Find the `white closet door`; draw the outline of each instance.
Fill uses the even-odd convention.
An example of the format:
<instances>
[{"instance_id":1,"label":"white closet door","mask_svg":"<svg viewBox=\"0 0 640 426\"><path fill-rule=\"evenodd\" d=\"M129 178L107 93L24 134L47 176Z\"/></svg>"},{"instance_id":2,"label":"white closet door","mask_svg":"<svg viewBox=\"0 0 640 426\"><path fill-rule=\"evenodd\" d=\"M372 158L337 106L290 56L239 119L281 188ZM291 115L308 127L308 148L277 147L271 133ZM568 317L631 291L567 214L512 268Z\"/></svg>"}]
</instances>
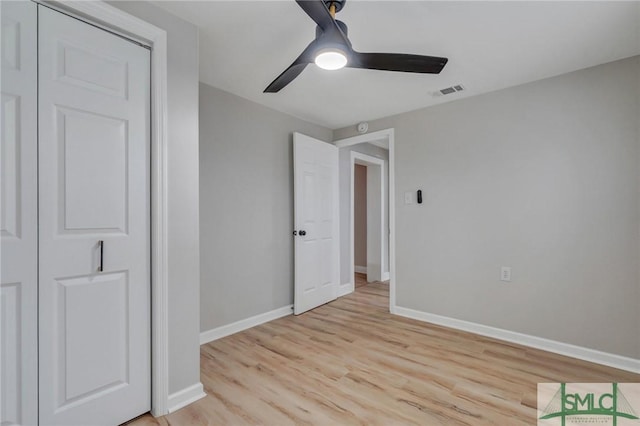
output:
<instances>
[{"instance_id":1,"label":"white closet door","mask_svg":"<svg viewBox=\"0 0 640 426\"><path fill-rule=\"evenodd\" d=\"M39 400L41 424L79 425L118 424L150 410L150 227L149 187L150 55L148 50L112 34L47 8L39 6L39 248L40 252L39 287Z\"/></svg>"},{"instance_id":2,"label":"white closet door","mask_svg":"<svg viewBox=\"0 0 640 426\"><path fill-rule=\"evenodd\" d=\"M0 424L37 424L37 200L37 14L36 5L31 2L2 2L0 4L2 18L1 31L2 62L1 67L1 105L0 200L1 232L0 341Z\"/></svg>"}]
</instances>

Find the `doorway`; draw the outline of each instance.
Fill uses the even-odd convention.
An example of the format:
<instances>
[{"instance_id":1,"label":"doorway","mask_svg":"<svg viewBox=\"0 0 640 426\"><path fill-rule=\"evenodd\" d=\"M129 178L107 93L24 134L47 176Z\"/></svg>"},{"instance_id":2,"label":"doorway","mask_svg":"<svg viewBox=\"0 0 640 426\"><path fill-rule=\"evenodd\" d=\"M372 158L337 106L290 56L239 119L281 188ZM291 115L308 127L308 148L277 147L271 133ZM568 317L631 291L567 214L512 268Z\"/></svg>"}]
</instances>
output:
<instances>
[{"instance_id":1,"label":"doorway","mask_svg":"<svg viewBox=\"0 0 640 426\"><path fill-rule=\"evenodd\" d=\"M388 233L384 231L388 228L387 221L388 201L385 197L385 159L372 156L355 151L351 151L350 156L351 183L350 218L350 248L351 270L350 275L355 283L356 273L365 274L367 282L384 281L388 279Z\"/></svg>"},{"instance_id":2,"label":"doorway","mask_svg":"<svg viewBox=\"0 0 640 426\"><path fill-rule=\"evenodd\" d=\"M388 188L385 184L388 207L382 214L386 217L385 225L380 235L388 235L388 267L382 274L381 279L389 281L389 312L395 313L396 298L395 293L395 210L394 206L395 194L395 176L394 151L395 147L394 134L393 128L383 130L338 140L333 143L341 149L341 153L347 152L346 148L361 144L370 144L384 149L388 152L386 179ZM338 293L338 297L351 293L355 290L354 274L355 270L355 261L353 251L353 223L351 214L353 203L352 194L353 180L348 176L352 176L352 164L355 165L355 159L352 163L349 155L340 155L340 164L341 236L341 265L343 265L341 275L342 280ZM349 171L345 175L344 170Z\"/></svg>"}]
</instances>

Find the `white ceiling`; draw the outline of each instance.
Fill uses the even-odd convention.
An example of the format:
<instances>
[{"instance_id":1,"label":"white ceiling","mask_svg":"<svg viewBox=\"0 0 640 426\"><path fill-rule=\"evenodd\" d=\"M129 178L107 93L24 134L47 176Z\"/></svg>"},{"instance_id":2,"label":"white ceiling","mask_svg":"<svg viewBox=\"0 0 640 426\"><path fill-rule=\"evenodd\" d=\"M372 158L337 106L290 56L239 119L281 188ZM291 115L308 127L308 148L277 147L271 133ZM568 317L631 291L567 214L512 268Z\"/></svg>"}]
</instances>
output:
<instances>
[{"instance_id":1,"label":"white ceiling","mask_svg":"<svg viewBox=\"0 0 640 426\"><path fill-rule=\"evenodd\" d=\"M440 75L417 74L351 69L326 71L310 64L296 80L276 94L263 94L264 88L292 62L314 37L315 25L294 1L155 1L157 5L197 25L200 30L200 81L264 105L332 129L524 83L640 54L640 1L545 2L369 1L349 0L337 17L348 25L350 40L357 51L409 53L449 57L449 61ZM456 84L463 84L467 91L435 98L432 92Z\"/></svg>"}]
</instances>

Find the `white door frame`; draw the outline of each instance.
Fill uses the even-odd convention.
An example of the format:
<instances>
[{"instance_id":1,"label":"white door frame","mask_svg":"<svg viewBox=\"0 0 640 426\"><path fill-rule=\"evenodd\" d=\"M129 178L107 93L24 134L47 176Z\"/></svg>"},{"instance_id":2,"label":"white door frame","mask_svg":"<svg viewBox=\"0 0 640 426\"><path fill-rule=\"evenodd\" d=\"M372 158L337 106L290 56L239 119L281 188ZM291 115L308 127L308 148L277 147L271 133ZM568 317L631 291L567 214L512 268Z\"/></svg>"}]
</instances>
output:
<instances>
[{"instance_id":1,"label":"white door frame","mask_svg":"<svg viewBox=\"0 0 640 426\"><path fill-rule=\"evenodd\" d=\"M169 379L168 368L168 236L167 153L167 36L166 31L129 14L102 1L74 1L58 0L52 1L36 0L44 5L84 19L107 30L139 42L151 48L151 235L151 387L151 413L155 416L168 414Z\"/></svg>"},{"instance_id":2,"label":"white door frame","mask_svg":"<svg viewBox=\"0 0 640 426\"><path fill-rule=\"evenodd\" d=\"M343 139L333 142L337 147L341 148L363 143L372 143L381 141L388 145L389 159L389 213L389 271L390 275L389 280L389 309L391 313L396 313L396 282L395 269L396 265L395 250L395 156L394 151L395 147L394 132L393 128L387 129Z\"/></svg>"},{"instance_id":3,"label":"white door frame","mask_svg":"<svg viewBox=\"0 0 640 426\"><path fill-rule=\"evenodd\" d=\"M384 169L384 160L362 153L351 151L350 160L350 236L350 276L353 279L355 272L355 165L359 164L367 167L367 204L366 208L367 214L367 282L372 275L382 282L384 273L383 267L384 263L384 238L385 234L384 225L384 179L383 175ZM369 205L374 196L376 201L376 207L381 210L379 211L380 220L375 229L370 222L370 212ZM377 253L372 254L370 248L374 231L379 237L380 244L375 247ZM374 176L370 172L369 167L374 167L379 168L379 182L373 182ZM377 270L372 271L373 265L371 261L372 258L378 260ZM354 282L351 281L351 291L354 291Z\"/></svg>"}]
</instances>

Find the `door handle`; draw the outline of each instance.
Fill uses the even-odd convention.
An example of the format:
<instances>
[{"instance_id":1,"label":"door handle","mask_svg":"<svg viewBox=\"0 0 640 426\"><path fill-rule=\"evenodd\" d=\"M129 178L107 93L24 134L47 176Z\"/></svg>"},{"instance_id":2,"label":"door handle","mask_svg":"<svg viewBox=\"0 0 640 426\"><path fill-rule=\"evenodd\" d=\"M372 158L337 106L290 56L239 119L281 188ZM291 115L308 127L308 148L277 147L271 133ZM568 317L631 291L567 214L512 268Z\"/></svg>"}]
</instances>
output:
<instances>
[{"instance_id":1,"label":"door handle","mask_svg":"<svg viewBox=\"0 0 640 426\"><path fill-rule=\"evenodd\" d=\"M302 230L301 230L297 233L301 236L305 236L306 235L306 231Z\"/></svg>"},{"instance_id":2,"label":"door handle","mask_svg":"<svg viewBox=\"0 0 640 426\"><path fill-rule=\"evenodd\" d=\"M104 241L99 239L98 244L100 250L99 263L98 270L99 272L103 272L103 255Z\"/></svg>"}]
</instances>

